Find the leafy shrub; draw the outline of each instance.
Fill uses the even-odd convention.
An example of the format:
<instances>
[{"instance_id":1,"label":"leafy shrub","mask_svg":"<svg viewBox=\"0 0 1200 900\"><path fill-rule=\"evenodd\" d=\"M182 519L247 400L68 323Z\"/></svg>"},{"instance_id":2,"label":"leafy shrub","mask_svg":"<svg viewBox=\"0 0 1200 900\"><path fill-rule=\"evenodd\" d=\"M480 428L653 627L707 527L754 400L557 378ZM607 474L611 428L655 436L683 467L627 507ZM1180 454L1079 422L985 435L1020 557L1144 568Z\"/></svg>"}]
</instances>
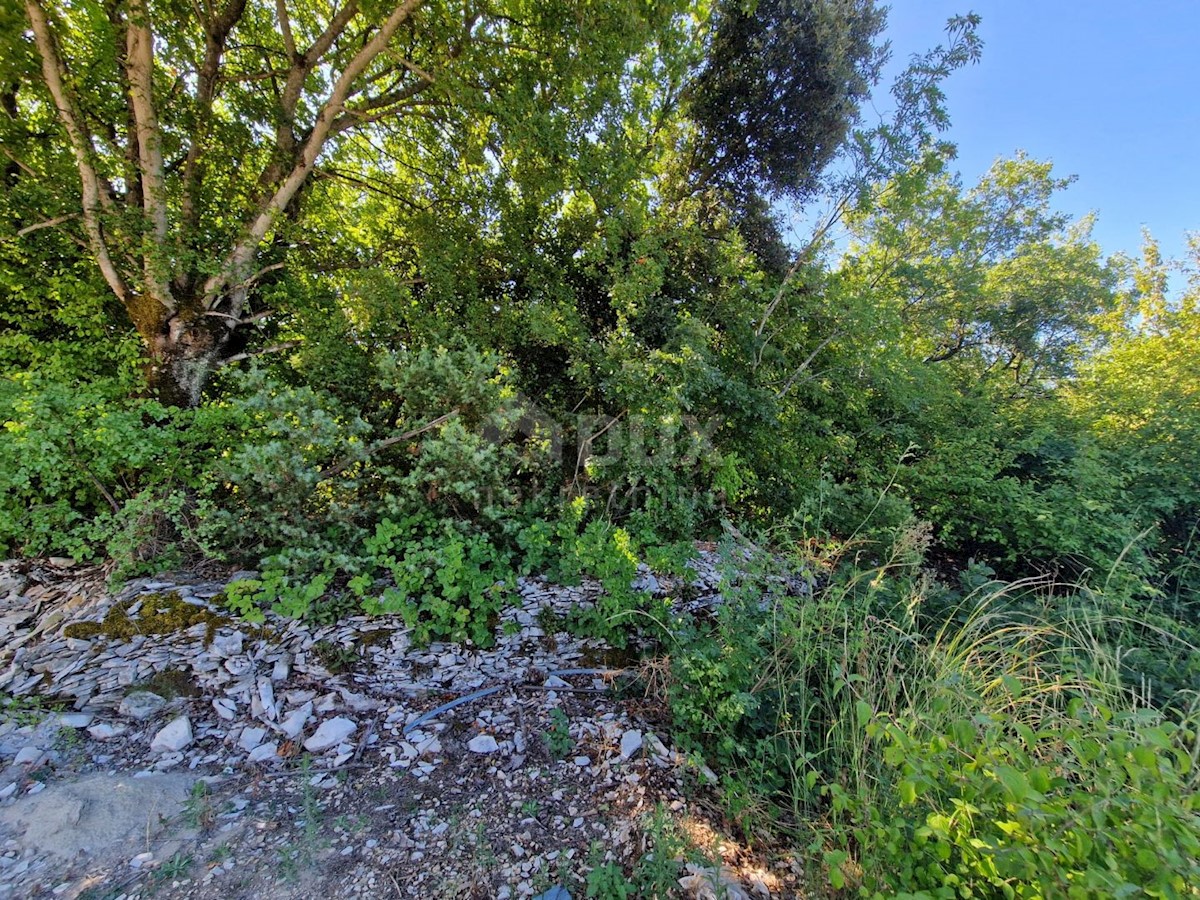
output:
<instances>
[{"instance_id":1,"label":"leafy shrub","mask_svg":"<svg viewBox=\"0 0 1200 900\"><path fill-rule=\"evenodd\" d=\"M1012 717L980 714L943 721L926 717L881 718L867 726L867 736L882 743L882 755L892 774L892 792L874 807L849 802L859 821L853 832L860 854L863 893L878 896L954 897L984 893L1013 897L1138 896L1173 897L1189 894L1200 882L1200 798L1195 791L1195 729L1171 723L1152 711L1112 711L1076 700L1065 711L1040 717L1036 729ZM835 885L843 880L834 868Z\"/></svg>"},{"instance_id":2,"label":"leafy shrub","mask_svg":"<svg viewBox=\"0 0 1200 900\"><path fill-rule=\"evenodd\" d=\"M179 522L183 503L170 500L173 493L196 485L196 446L199 435L189 430L190 415L171 413L154 400L128 398L128 382L112 379L74 385L32 373L12 376L0 389L0 552L18 552L29 556L59 554L87 561L112 555L128 558L138 555L165 511L173 512ZM179 537L167 534L166 544Z\"/></svg>"},{"instance_id":3,"label":"leafy shrub","mask_svg":"<svg viewBox=\"0 0 1200 900\"><path fill-rule=\"evenodd\" d=\"M1123 896L1131 885L1145 885L1152 896L1177 896L1196 884L1200 815L1194 764L1200 751L1192 703L1171 714L1138 706L1137 693L1122 683L1125 651L1112 638L1133 622L1105 612L1096 594L1082 587L1064 600L1036 582L1002 584L982 565L966 573L960 613L944 604L940 614L920 608L937 591L913 573L909 551L893 549L886 565L867 571L844 565L806 597L790 597L788 567L734 542L725 551L732 565L715 624L693 623L673 648L668 697L681 740L708 754L719 764L728 811L748 832L773 818L780 827L812 830L812 850L824 849L834 887L855 883L871 896Z\"/></svg>"}]
</instances>

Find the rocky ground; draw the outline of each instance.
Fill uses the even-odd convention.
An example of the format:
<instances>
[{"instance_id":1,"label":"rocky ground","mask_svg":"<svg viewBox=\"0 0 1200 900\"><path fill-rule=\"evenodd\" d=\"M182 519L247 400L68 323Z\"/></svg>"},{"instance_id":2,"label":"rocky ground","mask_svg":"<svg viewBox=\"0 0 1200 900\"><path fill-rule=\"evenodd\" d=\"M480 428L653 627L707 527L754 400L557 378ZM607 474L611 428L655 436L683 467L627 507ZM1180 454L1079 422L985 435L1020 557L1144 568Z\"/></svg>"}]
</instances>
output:
<instances>
[{"instance_id":1,"label":"rocky ground","mask_svg":"<svg viewBox=\"0 0 1200 900\"><path fill-rule=\"evenodd\" d=\"M529 579L520 583L521 603L502 614L491 649L441 644L415 648L398 619L358 617L322 627L271 618L261 627L228 618L219 601L226 580L170 575L107 591L102 571L53 562L0 564L0 695L8 699L0 721L0 897L120 898L433 897L629 896L799 897L800 871L794 860L753 853L724 833L710 793L711 769L674 751L663 714L637 686L655 675L655 664L563 631L564 617L596 596L596 587L564 588ZM691 610L718 602L712 562L701 552L689 594ZM644 587L672 596L678 586L646 574Z\"/></svg>"}]
</instances>

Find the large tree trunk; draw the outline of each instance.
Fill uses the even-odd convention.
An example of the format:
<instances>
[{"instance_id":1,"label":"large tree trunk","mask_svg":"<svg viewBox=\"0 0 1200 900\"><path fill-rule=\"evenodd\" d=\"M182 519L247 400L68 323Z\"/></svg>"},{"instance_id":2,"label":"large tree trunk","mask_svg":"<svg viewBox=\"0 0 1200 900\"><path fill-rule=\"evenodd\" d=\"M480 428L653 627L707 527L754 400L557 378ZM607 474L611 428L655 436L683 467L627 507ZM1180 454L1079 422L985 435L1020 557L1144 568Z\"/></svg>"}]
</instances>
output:
<instances>
[{"instance_id":1,"label":"large tree trunk","mask_svg":"<svg viewBox=\"0 0 1200 900\"><path fill-rule=\"evenodd\" d=\"M190 408L199 405L203 388L209 377L233 352L233 331L218 318L207 316L190 308L162 318L152 334L142 333L148 347L147 377L150 389L166 405Z\"/></svg>"}]
</instances>

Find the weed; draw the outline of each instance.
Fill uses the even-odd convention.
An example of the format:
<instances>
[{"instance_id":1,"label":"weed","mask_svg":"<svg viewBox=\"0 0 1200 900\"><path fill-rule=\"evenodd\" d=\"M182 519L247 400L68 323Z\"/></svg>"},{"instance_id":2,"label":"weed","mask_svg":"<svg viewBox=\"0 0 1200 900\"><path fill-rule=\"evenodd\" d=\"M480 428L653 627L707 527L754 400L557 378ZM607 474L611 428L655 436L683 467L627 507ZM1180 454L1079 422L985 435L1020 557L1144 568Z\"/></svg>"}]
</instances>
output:
<instances>
[{"instance_id":1,"label":"weed","mask_svg":"<svg viewBox=\"0 0 1200 900\"><path fill-rule=\"evenodd\" d=\"M535 799L531 798L523 803L521 807L521 813L524 818L537 818L540 811L540 803Z\"/></svg>"},{"instance_id":2,"label":"weed","mask_svg":"<svg viewBox=\"0 0 1200 900\"><path fill-rule=\"evenodd\" d=\"M604 847L599 841L593 841L589 848L587 864L590 868L585 880L585 896L597 900L625 900L634 895L635 887L625 876L620 867L613 861L604 862Z\"/></svg>"},{"instance_id":3,"label":"weed","mask_svg":"<svg viewBox=\"0 0 1200 900\"><path fill-rule=\"evenodd\" d=\"M233 850L227 843L216 846L211 850L208 858L210 862L216 865L220 865L233 857Z\"/></svg>"},{"instance_id":4,"label":"weed","mask_svg":"<svg viewBox=\"0 0 1200 900\"><path fill-rule=\"evenodd\" d=\"M560 760L568 756L574 747L574 742L570 735L568 717L560 707L555 707L550 714L550 727L541 735L549 754L554 758Z\"/></svg>"},{"instance_id":5,"label":"weed","mask_svg":"<svg viewBox=\"0 0 1200 900\"><path fill-rule=\"evenodd\" d=\"M317 641L313 646L313 650L319 661L330 673L335 675L344 673L353 669L360 659L359 651L354 646L345 646L327 641Z\"/></svg>"},{"instance_id":6,"label":"weed","mask_svg":"<svg viewBox=\"0 0 1200 900\"><path fill-rule=\"evenodd\" d=\"M216 812L212 801L210 788L204 780L198 780L193 784L189 797L185 802L182 814L182 821L190 828L196 828L205 829L211 827L215 820Z\"/></svg>"},{"instance_id":7,"label":"weed","mask_svg":"<svg viewBox=\"0 0 1200 900\"><path fill-rule=\"evenodd\" d=\"M0 697L0 722L12 722L18 727L34 726L38 724L50 714L61 712L65 707L60 703L51 703L46 698L39 696L31 696L15 697L4 695Z\"/></svg>"},{"instance_id":8,"label":"weed","mask_svg":"<svg viewBox=\"0 0 1200 900\"><path fill-rule=\"evenodd\" d=\"M164 862L154 871L153 880L155 884L163 884L185 878L192 867L193 857L180 851Z\"/></svg>"},{"instance_id":9,"label":"weed","mask_svg":"<svg viewBox=\"0 0 1200 900\"><path fill-rule=\"evenodd\" d=\"M632 880L637 896L651 898L666 898L672 896L677 887L681 859L688 847L665 806L660 802L644 821L645 831L643 835L644 849L634 869Z\"/></svg>"}]
</instances>

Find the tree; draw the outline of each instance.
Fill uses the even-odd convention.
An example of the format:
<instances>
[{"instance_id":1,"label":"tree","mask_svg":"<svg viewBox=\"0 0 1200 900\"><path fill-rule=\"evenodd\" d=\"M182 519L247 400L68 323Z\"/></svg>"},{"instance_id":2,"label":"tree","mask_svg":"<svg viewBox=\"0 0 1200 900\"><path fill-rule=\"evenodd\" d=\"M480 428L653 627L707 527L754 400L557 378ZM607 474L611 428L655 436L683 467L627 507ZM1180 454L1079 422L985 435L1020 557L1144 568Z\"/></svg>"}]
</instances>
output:
<instances>
[{"instance_id":1,"label":"tree","mask_svg":"<svg viewBox=\"0 0 1200 900\"><path fill-rule=\"evenodd\" d=\"M760 0L756 3L727 0L717 6L706 64L690 91L690 111L698 129L692 163L701 182L724 186L744 195L759 189L800 198L814 189L825 168L842 147L884 59L884 50L876 41L885 23L885 13L870 0L833 3L826 0Z\"/></svg>"},{"instance_id":2,"label":"tree","mask_svg":"<svg viewBox=\"0 0 1200 900\"><path fill-rule=\"evenodd\" d=\"M470 106L495 107L507 92L549 93L568 80L573 96L600 72L621 71L627 58L673 16L672 4L653 4L653 9L608 11L584 2L550 4L344 0L331 10L307 0L228 0L188 4L174 0L89 0L51 8L41 0L24 0L40 77L8 91L4 99L25 121L43 124L50 137L34 158L13 160L25 177L45 187L44 225L74 229L108 288L123 306L147 350L150 386L169 404L196 405L207 378L225 360L242 352L246 325L270 313L256 297L284 265L317 180L338 179L365 184L358 170L337 165L357 136L386 125L403 138L430 140L430 131ZM76 190L68 190L62 178L67 156L75 172Z\"/></svg>"},{"instance_id":3,"label":"tree","mask_svg":"<svg viewBox=\"0 0 1200 900\"><path fill-rule=\"evenodd\" d=\"M946 172L944 158L935 155L893 182L876 211L850 219L855 240L840 275L891 315L910 353L930 365L953 362L971 384L1000 375L1002 388L1020 393L1050 384L1068 374L1075 358L1095 331L1096 316L1113 306L1116 274L1091 238L1089 218L1075 223L1050 209L1054 194L1072 181L1052 176L1051 166L1021 155L996 162L975 188L964 189L959 178Z\"/></svg>"}]
</instances>

